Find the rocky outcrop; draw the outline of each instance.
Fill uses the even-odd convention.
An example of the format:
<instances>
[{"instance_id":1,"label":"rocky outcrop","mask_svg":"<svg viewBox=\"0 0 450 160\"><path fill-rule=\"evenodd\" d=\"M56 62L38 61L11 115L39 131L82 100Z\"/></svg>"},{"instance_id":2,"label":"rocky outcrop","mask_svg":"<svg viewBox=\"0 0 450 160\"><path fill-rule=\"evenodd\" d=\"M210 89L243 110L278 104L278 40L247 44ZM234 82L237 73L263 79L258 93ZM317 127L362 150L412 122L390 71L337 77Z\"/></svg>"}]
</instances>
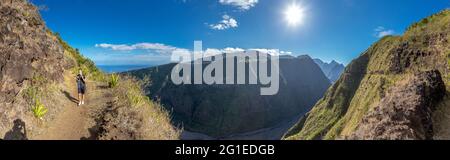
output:
<instances>
[{"instance_id":1,"label":"rocky outcrop","mask_svg":"<svg viewBox=\"0 0 450 160\"><path fill-rule=\"evenodd\" d=\"M28 123L26 113L30 111L29 105L24 102L21 94L27 86L54 82L58 83L63 81L63 74L64 70L72 64L65 60L64 51L58 41L51 34L46 27L38 12L37 8L25 0L2 0L0 3L0 135L4 135L7 130L12 129L13 121L22 120Z\"/></svg>"},{"instance_id":2,"label":"rocky outcrop","mask_svg":"<svg viewBox=\"0 0 450 160\"><path fill-rule=\"evenodd\" d=\"M15 0L11 1L4 1L0 2L0 70L0 102L5 104L12 103L19 92L24 83L32 81L33 78L42 77L46 80L51 81L62 81L62 76L63 68L67 65L64 60L63 50L57 41L48 35L47 28L39 15L36 8L24 0Z\"/></svg>"},{"instance_id":3,"label":"rocky outcrop","mask_svg":"<svg viewBox=\"0 0 450 160\"><path fill-rule=\"evenodd\" d=\"M354 133L349 139L378 140L378 139L401 140L405 140L409 139L414 140L423 139L421 140L432 139L433 135L433 129L432 114L435 109L437 102L441 101L445 94L445 85L441 78L441 74L437 70L419 73L404 82L401 82L395 87L381 100L380 104L365 116Z\"/></svg>"}]
</instances>

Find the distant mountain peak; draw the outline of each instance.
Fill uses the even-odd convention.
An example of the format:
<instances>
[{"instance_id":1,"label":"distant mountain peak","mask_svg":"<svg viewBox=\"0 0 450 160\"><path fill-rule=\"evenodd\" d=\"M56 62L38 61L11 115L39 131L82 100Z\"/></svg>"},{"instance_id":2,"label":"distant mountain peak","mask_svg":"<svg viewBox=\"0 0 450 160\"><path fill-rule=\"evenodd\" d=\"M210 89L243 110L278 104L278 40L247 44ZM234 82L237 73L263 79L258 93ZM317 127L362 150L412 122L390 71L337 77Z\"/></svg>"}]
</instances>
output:
<instances>
[{"instance_id":1,"label":"distant mountain peak","mask_svg":"<svg viewBox=\"0 0 450 160\"><path fill-rule=\"evenodd\" d=\"M341 65L339 63L334 60L333 60L329 63L335 65Z\"/></svg>"},{"instance_id":2,"label":"distant mountain peak","mask_svg":"<svg viewBox=\"0 0 450 160\"><path fill-rule=\"evenodd\" d=\"M313 59L308 55L301 55L296 58L302 59L304 58L307 59Z\"/></svg>"},{"instance_id":3,"label":"distant mountain peak","mask_svg":"<svg viewBox=\"0 0 450 160\"><path fill-rule=\"evenodd\" d=\"M327 63L321 60L316 58L315 60L314 58L314 62L319 65L319 66L331 82L335 82L340 76L344 70L345 66L344 65L337 62L338 61L333 60L329 63Z\"/></svg>"}]
</instances>

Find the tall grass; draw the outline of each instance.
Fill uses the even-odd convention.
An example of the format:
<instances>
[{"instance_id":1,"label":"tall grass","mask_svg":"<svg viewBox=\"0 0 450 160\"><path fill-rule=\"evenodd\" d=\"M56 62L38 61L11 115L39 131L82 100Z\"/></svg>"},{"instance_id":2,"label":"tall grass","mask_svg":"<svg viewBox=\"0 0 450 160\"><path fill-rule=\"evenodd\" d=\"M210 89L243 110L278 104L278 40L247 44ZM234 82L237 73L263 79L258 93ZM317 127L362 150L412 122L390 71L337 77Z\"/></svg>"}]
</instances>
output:
<instances>
[{"instance_id":1,"label":"tall grass","mask_svg":"<svg viewBox=\"0 0 450 160\"><path fill-rule=\"evenodd\" d=\"M24 95L26 99L30 100L31 110L34 116L39 119L40 119L41 121L48 111L48 110L41 102L38 95L40 94L39 87L35 86L28 86L24 91Z\"/></svg>"},{"instance_id":2,"label":"tall grass","mask_svg":"<svg viewBox=\"0 0 450 160\"><path fill-rule=\"evenodd\" d=\"M447 67L449 71L450 69L450 50L448 51L447 52ZM450 77L450 72L448 73L447 74L447 78L443 81L447 81L445 82L449 83L448 85L450 85Z\"/></svg>"},{"instance_id":3,"label":"tall grass","mask_svg":"<svg viewBox=\"0 0 450 160\"><path fill-rule=\"evenodd\" d=\"M138 92L133 90L129 90L127 95L130 101L132 106L135 107L139 107L143 105L144 103L149 101L149 98Z\"/></svg>"},{"instance_id":4,"label":"tall grass","mask_svg":"<svg viewBox=\"0 0 450 160\"><path fill-rule=\"evenodd\" d=\"M139 107L147 103L150 103L151 101L144 93L144 92L141 88L141 84L140 84L136 82L130 82L129 88L127 94L127 96L130 102L133 107Z\"/></svg>"},{"instance_id":5,"label":"tall grass","mask_svg":"<svg viewBox=\"0 0 450 160\"><path fill-rule=\"evenodd\" d=\"M117 74L111 74L108 84L110 88L114 88L118 86L116 85L118 85L120 80L120 76Z\"/></svg>"},{"instance_id":6,"label":"tall grass","mask_svg":"<svg viewBox=\"0 0 450 160\"><path fill-rule=\"evenodd\" d=\"M125 75L121 77L120 83L113 89L113 95L118 98L114 106L116 110L116 116L121 117L125 117L135 120L124 123L120 121L111 121L112 125L117 126L117 129L122 130L127 130L123 133L132 132L139 139L178 139L180 135L181 130L173 126L171 122L171 117L168 111L165 110L164 107L159 104L154 102L144 94L142 88L145 83ZM141 126L138 128L130 129L130 126Z\"/></svg>"}]
</instances>

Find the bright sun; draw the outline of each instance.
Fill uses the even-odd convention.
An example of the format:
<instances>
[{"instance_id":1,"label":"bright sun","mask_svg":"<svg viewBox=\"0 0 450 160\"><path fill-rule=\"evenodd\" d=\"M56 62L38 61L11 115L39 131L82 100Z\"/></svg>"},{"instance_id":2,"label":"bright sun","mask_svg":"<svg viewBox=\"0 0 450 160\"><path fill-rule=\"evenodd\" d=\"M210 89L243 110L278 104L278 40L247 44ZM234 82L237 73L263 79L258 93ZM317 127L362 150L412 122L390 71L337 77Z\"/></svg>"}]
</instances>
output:
<instances>
[{"instance_id":1,"label":"bright sun","mask_svg":"<svg viewBox=\"0 0 450 160\"><path fill-rule=\"evenodd\" d=\"M290 26L296 26L302 23L304 15L304 12L302 8L295 3L294 3L288 7L285 11L285 18L286 20Z\"/></svg>"}]
</instances>

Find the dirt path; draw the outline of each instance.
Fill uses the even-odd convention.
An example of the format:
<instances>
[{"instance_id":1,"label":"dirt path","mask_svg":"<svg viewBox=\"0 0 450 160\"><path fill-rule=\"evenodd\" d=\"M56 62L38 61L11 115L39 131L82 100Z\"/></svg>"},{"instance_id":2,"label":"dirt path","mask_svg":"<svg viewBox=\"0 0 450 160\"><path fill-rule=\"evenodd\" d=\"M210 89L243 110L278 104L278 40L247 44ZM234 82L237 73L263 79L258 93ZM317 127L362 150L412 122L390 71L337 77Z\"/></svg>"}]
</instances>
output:
<instances>
[{"instance_id":1,"label":"dirt path","mask_svg":"<svg viewBox=\"0 0 450 160\"><path fill-rule=\"evenodd\" d=\"M75 82L74 80L66 80L66 85L70 94L71 95L66 95L68 99L66 104L62 112L53 120L44 125L48 128L41 134L30 138L37 140L69 140L92 139L92 136L95 135L94 130L96 124L95 120L96 114L100 110L104 109L112 100L112 96L109 89L106 88L105 84L100 83L91 81L88 81L87 85L87 89L85 105L77 106L77 92Z\"/></svg>"}]
</instances>

